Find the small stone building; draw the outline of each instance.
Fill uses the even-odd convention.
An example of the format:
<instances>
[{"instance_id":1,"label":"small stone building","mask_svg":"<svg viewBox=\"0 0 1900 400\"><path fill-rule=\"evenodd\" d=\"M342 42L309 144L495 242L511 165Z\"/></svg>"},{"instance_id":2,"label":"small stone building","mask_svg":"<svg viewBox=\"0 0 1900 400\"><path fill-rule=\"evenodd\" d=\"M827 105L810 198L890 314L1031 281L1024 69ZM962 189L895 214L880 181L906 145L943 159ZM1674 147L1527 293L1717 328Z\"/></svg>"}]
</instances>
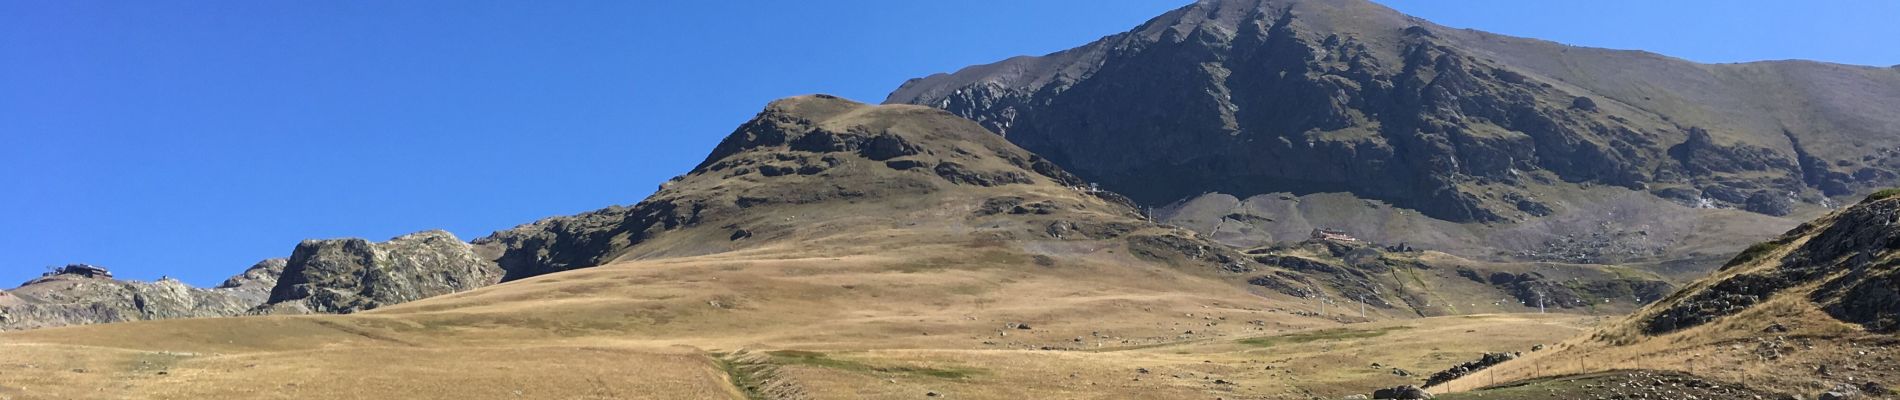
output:
<instances>
[{"instance_id":1,"label":"small stone building","mask_svg":"<svg viewBox=\"0 0 1900 400\"><path fill-rule=\"evenodd\" d=\"M1315 228L1311 234L1311 239L1320 240L1344 242L1360 242L1360 240L1352 236L1341 230L1322 228Z\"/></svg>"}]
</instances>

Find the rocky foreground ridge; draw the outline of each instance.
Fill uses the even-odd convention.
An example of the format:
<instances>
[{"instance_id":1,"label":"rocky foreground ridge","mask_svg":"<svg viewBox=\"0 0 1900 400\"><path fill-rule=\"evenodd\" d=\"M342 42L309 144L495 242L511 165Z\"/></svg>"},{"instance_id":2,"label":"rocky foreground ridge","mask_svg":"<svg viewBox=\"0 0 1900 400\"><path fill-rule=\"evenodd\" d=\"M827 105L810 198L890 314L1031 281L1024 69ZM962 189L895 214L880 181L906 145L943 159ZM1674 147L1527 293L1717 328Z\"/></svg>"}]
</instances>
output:
<instances>
[{"instance_id":1,"label":"rocky foreground ridge","mask_svg":"<svg viewBox=\"0 0 1900 400\"><path fill-rule=\"evenodd\" d=\"M1879 191L1856 204L1790 230L1781 237L1752 246L1710 276L1686 286L1666 298L1591 333L1554 346L1556 350L1531 353L1488 369L1498 382L1531 381L1575 374L1591 374L1634 367L1667 369L1709 380L1730 382L1806 398L1886 398L1900 379L1900 347L1895 346L1900 328L1900 248L1900 190ZM1471 377L1450 386L1477 385Z\"/></svg>"},{"instance_id":2,"label":"rocky foreground ridge","mask_svg":"<svg viewBox=\"0 0 1900 400\"><path fill-rule=\"evenodd\" d=\"M1878 193L1861 203L1825 218L1797 227L1778 239L1756 245L1732 261L1714 277L1676 294L1642 320L1643 332L1659 335L1713 323L1783 295L1800 296L1839 321L1855 324L1869 332L1884 333L1900 332L1900 260L1895 259L1895 249L1900 247L1900 198L1890 191Z\"/></svg>"}]
</instances>

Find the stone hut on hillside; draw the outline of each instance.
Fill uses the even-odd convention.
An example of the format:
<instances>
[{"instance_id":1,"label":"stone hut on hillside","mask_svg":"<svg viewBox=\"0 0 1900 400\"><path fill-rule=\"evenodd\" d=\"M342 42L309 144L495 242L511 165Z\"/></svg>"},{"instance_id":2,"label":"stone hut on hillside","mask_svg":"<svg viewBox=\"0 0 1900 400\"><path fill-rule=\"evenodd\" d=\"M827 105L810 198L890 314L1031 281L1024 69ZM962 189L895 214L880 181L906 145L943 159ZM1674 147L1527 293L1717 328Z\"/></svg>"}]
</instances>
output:
<instances>
[{"instance_id":1,"label":"stone hut on hillside","mask_svg":"<svg viewBox=\"0 0 1900 400\"><path fill-rule=\"evenodd\" d=\"M64 266L54 268L49 272L45 274L46 276L63 275L69 275L82 276L92 278L112 278L113 276L111 272L105 268L87 264L69 264Z\"/></svg>"},{"instance_id":2,"label":"stone hut on hillside","mask_svg":"<svg viewBox=\"0 0 1900 400\"><path fill-rule=\"evenodd\" d=\"M1315 240L1319 240L1343 242L1356 243L1361 241L1342 230L1322 228L1315 228L1311 234L1311 238Z\"/></svg>"}]
</instances>

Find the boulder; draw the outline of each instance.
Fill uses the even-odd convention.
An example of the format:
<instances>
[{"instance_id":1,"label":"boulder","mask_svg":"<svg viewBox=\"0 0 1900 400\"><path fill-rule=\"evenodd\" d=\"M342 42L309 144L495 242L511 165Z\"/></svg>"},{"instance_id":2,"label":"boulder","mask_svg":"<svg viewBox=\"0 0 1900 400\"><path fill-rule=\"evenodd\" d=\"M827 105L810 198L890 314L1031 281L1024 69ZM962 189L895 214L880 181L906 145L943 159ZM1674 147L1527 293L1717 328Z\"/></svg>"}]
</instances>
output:
<instances>
[{"instance_id":1,"label":"boulder","mask_svg":"<svg viewBox=\"0 0 1900 400\"><path fill-rule=\"evenodd\" d=\"M1786 216L1793 212L1793 202L1787 195L1770 191L1759 191L1749 196L1744 205L1744 210L1768 215L1779 216Z\"/></svg>"},{"instance_id":2,"label":"boulder","mask_svg":"<svg viewBox=\"0 0 1900 400\"><path fill-rule=\"evenodd\" d=\"M1377 390L1371 396L1372 399L1394 399L1403 400L1432 399L1433 395L1418 386L1410 385L1401 386Z\"/></svg>"}]
</instances>

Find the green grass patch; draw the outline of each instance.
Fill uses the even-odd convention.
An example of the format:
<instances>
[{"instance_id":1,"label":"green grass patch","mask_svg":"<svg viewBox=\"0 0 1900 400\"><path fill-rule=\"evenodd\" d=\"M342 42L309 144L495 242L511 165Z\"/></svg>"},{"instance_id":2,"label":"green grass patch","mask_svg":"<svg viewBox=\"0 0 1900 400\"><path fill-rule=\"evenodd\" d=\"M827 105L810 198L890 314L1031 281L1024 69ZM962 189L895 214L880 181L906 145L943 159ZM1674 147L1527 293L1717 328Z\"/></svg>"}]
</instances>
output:
<instances>
[{"instance_id":1,"label":"green grass patch","mask_svg":"<svg viewBox=\"0 0 1900 400\"><path fill-rule=\"evenodd\" d=\"M1270 347L1282 345L1299 344L1325 340L1338 340L1361 339L1383 336L1391 332L1411 329L1411 326L1395 326L1376 329L1360 330L1341 328L1329 329L1276 336L1242 339L1238 343L1260 347Z\"/></svg>"},{"instance_id":2,"label":"green grass patch","mask_svg":"<svg viewBox=\"0 0 1900 400\"><path fill-rule=\"evenodd\" d=\"M1864 199L1863 202L1870 202L1888 199L1896 196L1900 196L1900 188L1891 188L1877 191L1871 194Z\"/></svg>"},{"instance_id":3,"label":"green grass patch","mask_svg":"<svg viewBox=\"0 0 1900 400\"><path fill-rule=\"evenodd\" d=\"M744 394L747 400L765 400L769 398L760 388L764 381L760 376L767 366L743 364L727 358L727 354L715 354L713 360L717 365L728 377L730 383Z\"/></svg>"},{"instance_id":4,"label":"green grass patch","mask_svg":"<svg viewBox=\"0 0 1900 400\"><path fill-rule=\"evenodd\" d=\"M981 374L982 370L971 368L935 368L903 365L893 366L873 365L856 361L832 358L824 353L795 350L781 350L769 352L773 363L780 365L802 365L862 373L882 373L932 377L946 379L962 379Z\"/></svg>"}]
</instances>

